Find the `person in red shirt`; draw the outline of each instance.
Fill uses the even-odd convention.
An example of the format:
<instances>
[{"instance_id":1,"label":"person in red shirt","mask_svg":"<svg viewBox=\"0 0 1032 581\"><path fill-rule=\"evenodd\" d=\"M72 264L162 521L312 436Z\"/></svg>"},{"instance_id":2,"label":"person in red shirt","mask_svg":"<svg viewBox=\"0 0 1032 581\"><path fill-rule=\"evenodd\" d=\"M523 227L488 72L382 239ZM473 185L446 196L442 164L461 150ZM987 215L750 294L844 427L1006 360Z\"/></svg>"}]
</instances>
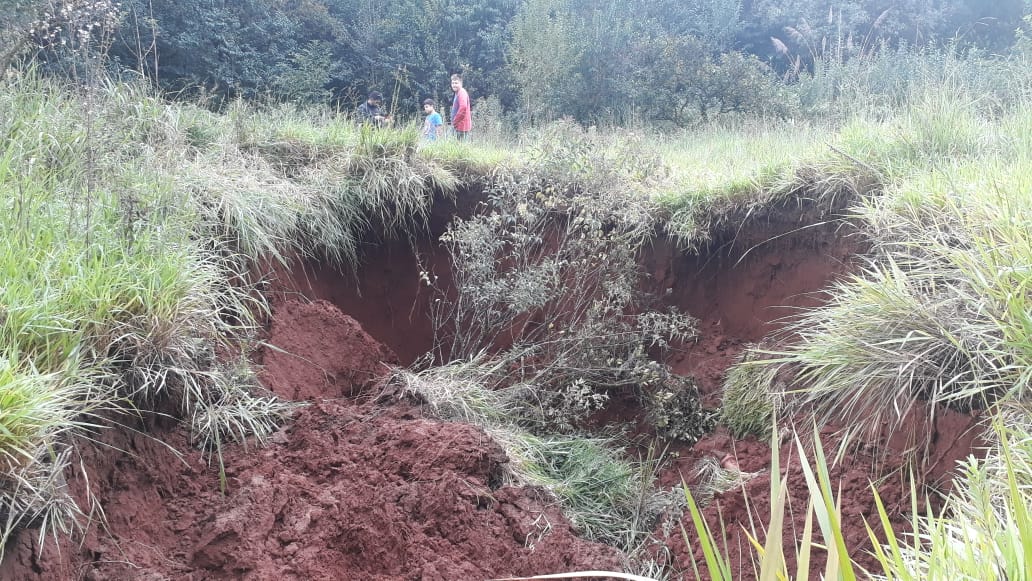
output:
<instances>
[{"instance_id":1,"label":"person in red shirt","mask_svg":"<svg viewBox=\"0 0 1032 581\"><path fill-rule=\"evenodd\" d=\"M472 127L470 102L468 93L463 87L462 75L456 74L451 75L451 87L455 94L451 109L451 124L458 140L462 141L467 139Z\"/></svg>"}]
</instances>

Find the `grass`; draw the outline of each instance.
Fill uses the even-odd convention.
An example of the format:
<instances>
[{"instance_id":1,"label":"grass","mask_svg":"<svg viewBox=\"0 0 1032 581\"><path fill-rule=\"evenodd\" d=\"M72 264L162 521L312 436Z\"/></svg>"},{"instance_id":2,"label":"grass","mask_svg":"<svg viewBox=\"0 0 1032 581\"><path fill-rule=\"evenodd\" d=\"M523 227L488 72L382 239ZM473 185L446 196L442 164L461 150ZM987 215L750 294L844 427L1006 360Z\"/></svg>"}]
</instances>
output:
<instances>
[{"instance_id":1,"label":"grass","mask_svg":"<svg viewBox=\"0 0 1032 581\"><path fill-rule=\"evenodd\" d=\"M42 534L69 532L80 519L74 504L54 479L61 476L73 437L83 427L101 424L100 412L147 410L165 400L176 403L201 446L218 449L223 441L267 434L292 408L218 367L215 354L250 336L266 305L245 281L242 246L252 260L262 256L257 246L229 245L223 236L208 236L213 216L222 214L222 231L232 231L225 204L211 204L177 181L181 145L188 141L175 124L183 120L158 100L131 86L100 84L89 89L85 106L78 95L30 73L6 84L0 94L4 138L0 147L0 248L0 349L5 354L0 380L0 454L5 468L0 493L6 525L2 530L3 540L28 523L43 523Z\"/></svg>"},{"instance_id":2,"label":"grass","mask_svg":"<svg viewBox=\"0 0 1032 581\"><path fill-rule=\"evenodd\" d=\"M237 102L224 117L212 117L182 105L190 114L184 122L187 128L203 127L204 145L186 168L183 183L197 200L211 235L227 242L244 256L270 258L285 263L293 256L324 256L340 265L354 265L359 261L359 241L371 235L399 236L425 229L433 196L453 193L459 183L455 173L444 163L418 151L419 135L415 126L388 131L355 126L349 119L301 111L289 106L272 106L256 109Z\"/></svg>"},{"instance_id":3,"label":"grass","mask_svg":"<svg viewBox=\"0 0 1032 581\"><path fill-rule=\"evenodd\" d=\"M655 194L664 216L661 227L686 251L698 251L723 232L736 230L743 221L765 209L784 204L798 206L801 201L808 200L826 208L834 208L851 199L868 193L878 185L881 177L874 167L856 162L855 158L842 150L840 129L829 124L775 120L765 122L747 121L740 125L716 126L662 144L663 159L671 168L670 178Z\"/></svg>"},{"instance_id":4,"label":"grass","mask_svg":"<svg viewBox=\"0 0 1032 581\"><path fill-rule=\"evenodd\" d=\"M647 464L636 464L626 460L614 441L604 438L546 435L539 436L521 429L501 428L487 431L492 437L503 446L510 458L509 478L512 484L540 486L555 495L575 530L590 540L611 544L629 552L648 535L651 522L650 513L656 506L645 506L653 501L652 478L652 468Z\"/></svg>"},{"instance_id":5,"label":"grass","mask_svg":"<svg viewBox=\"0 0 1032 581\"><path fill-rule=\"evenodd\" d=\"M784 385L777 381L778 368L756 359L755 346L742 352L741 356L726 372L723 387L723 395L720 412L720 420L737 439L752 435L769 440L771 426L777 419L777 415L782 405Z\"/></svg>"},{"instance_id":6,"label":"grass","mask_svg":"<svg viewBox=\"0 0 1032 581\"><path fill-rule=\"evenodd\" d=\"M1032 247L1028 237L1032 157L1020 156L1029 138L1011 132L1028 121L1022 113L985 124L977 158L932 144L911 149L909 170L900 165L885 174L897 176L880 196L860 200L853 211L875 246L869 265L832 288L829 304L804 314L788 331L798 341L775 362L799 367L797 390L806 404L815 406L827 418L862 417L859 427L874 431L885 421L898 428L905 411L926 401L961 407L985 407L1001 399L1025 400L1029 394L1032 335L1028 289L1032 280L1027 266L1032 258ZM900 138L896 144L912 144L918 141Z\"/></svg>"},{"instance_id":7,"label":"grass","mask_svg":"<svg viewBox=\"0 0 1032 581\"><path fill-rule=\"evenodd\" d=\"M502 425L514 418L518 412L523 388L518 385L504 388L494 389L485 386L495 386L505 374L504 365L491 361L486 352L481 352L475 357L429 368L420 372L401 369L397 370L393 382L399 385L404 393L426 404L428 412L435 417L464 422L484 427Z\"/></svg>"},{"instance_id":8,"label":"grass","mask_svg":"<svg viewBox=\"0 0 1032 581\"><path fill-rule=\"evenodd\" d=\"M747 120L737 123L709 126L673 137L666 136L657 143L661 157L671 169L672 181L680 186L673 196L685 196L702 202L714 196L732 197L754 195L764 188L764 180L788 171L801 160L813 158L823 151L823 142L832 131L829 127L807 122L787 122L775 120Z\"/></svg>"}]
</instances>

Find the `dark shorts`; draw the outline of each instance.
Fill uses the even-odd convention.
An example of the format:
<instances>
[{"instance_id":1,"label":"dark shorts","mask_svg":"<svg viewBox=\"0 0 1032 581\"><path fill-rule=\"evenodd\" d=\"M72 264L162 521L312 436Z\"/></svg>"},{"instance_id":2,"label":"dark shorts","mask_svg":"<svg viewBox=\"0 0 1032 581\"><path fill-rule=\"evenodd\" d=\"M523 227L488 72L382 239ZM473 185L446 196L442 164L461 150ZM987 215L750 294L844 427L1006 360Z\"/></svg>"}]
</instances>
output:
<instances>
[{"instance_id":1,"label":"dark shorts","mask_svg":"<svg viewBox=\"0 0 1032 581\"><path fill-rule=\"evenodd\" d=\"M463 141L467 140L470 132L468 131L463 131L455 130L456 139L460 141Z\"/></svg>"}]
</instances>

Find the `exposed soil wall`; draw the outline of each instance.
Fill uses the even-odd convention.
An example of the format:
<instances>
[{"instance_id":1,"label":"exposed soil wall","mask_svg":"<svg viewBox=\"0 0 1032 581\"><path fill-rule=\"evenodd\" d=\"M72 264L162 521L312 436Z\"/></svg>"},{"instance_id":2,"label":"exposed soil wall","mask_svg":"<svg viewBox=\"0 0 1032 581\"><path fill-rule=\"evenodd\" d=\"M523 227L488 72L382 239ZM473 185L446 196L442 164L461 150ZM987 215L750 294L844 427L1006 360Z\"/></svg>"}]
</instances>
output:
<instances>
[{"instance_id":1,"label":"exposed soil wall","mask_svg":"<svg viewBox=\"0 0 1032 581\"><path fill-rule=\"evenodd\" d=\"M369 334L390 347L402 364L410 364L432 348L435 336L430 321L429 303L432 298L431 291L420 281L419 272L425 269L447 277L448 261L446 253L435 244L425 241L415 247L407 240L392 240L370 248L364 253L362 266L357 273L345 272L331 264L310 260L296 262L290 269L278 268L270 291L276 303L296 298L327 301L356 320Z\"/></svg>"},{"instance_id":2,"label":"exposed soil wall","mask_svg":"<svg viewBox=\"0 0 1032 581\"><path fill-rule=\"evenodd\" d=\"M676 373L695 376L705 394L718 392L724 371L746 343L756 342L784 326L786 320L804 309L819 305L826 298L821 289L852 269L857 258L867 246L854 227L811 205L800 207L792 203L767 212L762 216L743 217L737 228L725 230L703 253L691 254L680 253L672 240L659 239L641 259L652 285L649 290L666 305L676 307L699 318L700 336L698 340L674 350L667 360Z\"/></svg>"}]
</instances>

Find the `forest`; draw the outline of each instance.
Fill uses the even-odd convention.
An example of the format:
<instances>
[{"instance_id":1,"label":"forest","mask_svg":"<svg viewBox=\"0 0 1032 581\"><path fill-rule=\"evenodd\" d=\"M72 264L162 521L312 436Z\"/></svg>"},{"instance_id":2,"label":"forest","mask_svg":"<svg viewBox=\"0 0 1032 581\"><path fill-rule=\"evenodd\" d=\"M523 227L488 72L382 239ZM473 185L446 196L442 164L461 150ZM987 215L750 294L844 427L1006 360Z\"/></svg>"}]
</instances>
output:
<instances>
[{"instance_id":1,"label":"forest","mask_svg":"<svg viewBox=\"0 0 1032 581\"><path fill-rule=\"evenodd\" d=\"M613 0L128 0L117 5L107 0L78 0L71 2L8 0L2 17L7 60L36 53L54 68L72 68L67 48L85 40L102 45L112 71L141 74L168 92L221 101L235 96L331 105L342 110L353 109L373 89L388 95L388 108L404 116L417 114L423 98L449 98L448 75L462 72L473 101L524 124L570 117L580 122L663 122L684 126L721 112L766 113L785 117L818 108L819 97L783 91L782 87L818 75L849 75L838 70L846 63L947 50L993 57L1006 54L1027 30L1028 0L919 0L900 2L885 0L702 0L698 2L652 0L632 9ZM889 61L883 75L907 75L906 67ZM68 31L85 26L91 28L91 39L73 38ZM900 84L888 77L883 85Z\"/></svg>"}]
</instances>

